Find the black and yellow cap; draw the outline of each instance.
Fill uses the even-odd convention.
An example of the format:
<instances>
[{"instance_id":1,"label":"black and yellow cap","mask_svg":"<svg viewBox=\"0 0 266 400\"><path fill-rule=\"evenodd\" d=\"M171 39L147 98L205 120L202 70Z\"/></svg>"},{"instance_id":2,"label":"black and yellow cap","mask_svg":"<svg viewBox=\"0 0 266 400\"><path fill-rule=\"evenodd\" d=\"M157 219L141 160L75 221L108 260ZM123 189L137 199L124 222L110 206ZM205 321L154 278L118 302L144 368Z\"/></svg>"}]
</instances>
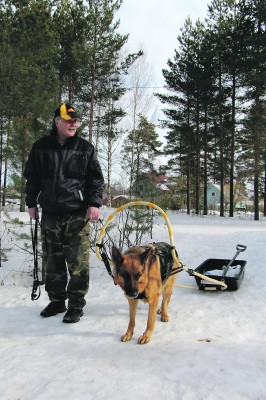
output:
<instances>
[{"instance_id":1,"label":"black and yellow cap","mask_svg":"<svg viewBox=\"0 0 266 400\"><path fill-rule=\"evenodd\" d=\"M73 106L69 104L63 103L55 111L55 117L60 117L65 120L69 120L77 118L80 118L79 114Z\"/></svg>"}]
</instances>

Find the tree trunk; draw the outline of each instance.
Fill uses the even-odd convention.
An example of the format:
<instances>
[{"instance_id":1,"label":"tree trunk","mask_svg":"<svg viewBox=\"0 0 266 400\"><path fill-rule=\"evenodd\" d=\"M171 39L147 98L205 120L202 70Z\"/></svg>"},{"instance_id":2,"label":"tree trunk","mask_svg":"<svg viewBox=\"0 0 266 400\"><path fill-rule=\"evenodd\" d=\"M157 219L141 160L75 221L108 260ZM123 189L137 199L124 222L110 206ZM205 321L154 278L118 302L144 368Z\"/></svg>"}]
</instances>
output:
<instances>
[{"instance_id":1,"label":"tree trunk","mask_svg":"<svg viewBox=\"0 0 266 400\"><path fill-rule=\"evenodd\" d=\"M264 151L264 217L266 217L266 148Z\"/></svg>"},{"instance_id":2,"label":"tree trunk","mask_svg":"<svg viewBox=\"0 0 266 400\"><path fill-rule=\"evenodd\" d=\"M5 159L5 163L4 178L3 186L2 197L2 205L5 206L6 196L7 180L8 162L8 157L6 153ZM8 151L9 143L10 125L11 124L8 124L7 135L6 148Z\"/></svg>"},{"instance_id":3,"label":"tree trunk","mask_svg":"<svg viewBox=\"0 0 266 400\"><path fill-rule=\"evenodd\" d=\"M196 180L195 185L195 212L198 216L200 207L199 203L200 193L200 152L199 133L199 99L197 95L197 103L196 130L196 169L195 176Z\"/></svg>"},{"instance_id":4,"label":"tree trunk","mask_svg":"<svg viewBox=\"0 0 266 400\"><path fill-rule=\"evenodd\" d=\"M260 137L259 127L258 129L259 124L255 124L254 129L255 129L254 134L255 134L254 141L254 218L255 220L259 220L259 172L260 150L260 143L259 139ZM256 112L255 110L256 116L256 120L258 121L260 120L259 111L259 90L260 89L256 88L256 97L255 102Z\"/></svg>"},{"instance_id":5,"label":"tree trunk","mask_svg":"<svg viewBox=\"0 0 266 400\"><path fill-rule=\"evenodd\" d=\"M204 189L203 214L206 215L208 214L207 193L208 178L207 167L207 155L208 151L207 132L207 108L205 107L204 126Z\"/></svg>"},{"instance_id":6,"label":"tree trunk","mask_svg":"<svg viewBox=\"0 0 266 400\"><path fill-rule=\"evenodd\" d=\"M224 215L224 156L224 133L223 124L222 103L222 81L221 60L221 56L219 56L219 120L220 142L220 147L219 145L220 153L220 216L223 217Z\"/></svg>"},{"instance_id":7,"label":"tree trunk","mask_svg":"<svg viewBox=\"0 0 266 400\"><path fill-rule=\"evenodd\" d=\"M23 120L24 124L23 133L23 145L21 163L21 180L20 201L20 212L25 212L25 179L23 175L25 167L27 156L27 147L29 134L28 123L29 118L29 114L28 112L24 114Z\"/></svg>"},{"instance_id":8,"label":"tree trunk","mask_svg":"<svg viewBox=\"0 0 266 400\"><path fill-rule=\"evenodd\" d=\"M191 167L191 146L190 139L191 135L190 132L190 128L188 125L188 152L187 171L187 189L186 187L187 193L187 213L189 216L191 209L190 200L191 202L190 193L190 185Z\"/></svg>"},{"instance_id":9,"label":"tree trunk","mask_svg":"<svg viewBox=\"0 0 266 400\"><path fill-rule=\"evenodd\" d=\"M107 140L108 144L108 162L107 181L107 206L110 207L112 206L111 191L111 174L112 156L112 152L111 137L109 136Z\"/></svg>"},{"instance_id":10,"label":"tree trunk","mask_svg":"<svg viewBox=\"0 0 266 400\"><path fill-rule=\"evenodd\" d=\"M96 71L96 54L97 48L96 50L97 44L97 27L96 29L97 24L97 20L95 20L94 23L94 29L93 44L92 65L92 70L91 91L90 107L89 126L89 142L92 143L93 119L94 109L95 91ZM91 3L90 6L92 7Z\"/></svg>"},{"instance_id":11,"label":"tree trunk","mask_svg":"<svg viewBox=\"0 0 266 400\"><path fill-rule=\"evenodd\" d=\"M111 198L111 181L112 161L112 133L113 127L112 122L112 118L111 116L113 112L113 102L114 101L110 100L109 107L110 113L110 117L108 127L108 134L107 141L108 145L107 156L107 206L111 208L112 203Z\"/></svg>"},{"instance_id":12,"label":"tree trunk","mask_svg":"<svg viewBox=\"0 0 266 400\"><path fill-rule=\"evenodd\" d=\"M132 198L132 189L134 177L135 161L135 144L136 136L135 132L136 128L136 119L137 103L138 91L138 87L134 88L136 89L134 97L133 116L133 134L132 147L131 158L130 177L130 182L129 189L130 201Z\"/></svg>"},{"instance_id":13,"label":"tree trunk","mask_svg":"<svg viewBox=\"0 0 266 400\"><path fill-rule=\"evenodd\" d=\"M235 100L236 94L235 96L236 90L236 81L235 74L233 74L232 103L232 123L231 136L230 167L230 198L229 203L230 201L229 212L229 217L233 217L234 215L234 169L235 161L234 163L235 153L235 124L236 126L235 119Z\"/></svg>"},{"instance_id":14,"label":"tree trunk","mask_svg":"<svg viewBox=\"0 0 266 400\"><path fill-rule=\"evenodd\" d=\"M92 143L92 139L93 123L94 104L95 88L95 77L96 71L95 58L95 56L93 60L92 73L91 92L90 107L89 126L89 142Z\"/></svg>"},{"instance_id":15,"label":"tree trunk","mask_svg":"<svg viewBox=\"0 0 266 400\"><path fill-rule=\"evenodd\" d=\"M73 77L71 72L71 75L69 77L68 92L69 92L68 94L68 98L69 104L72 104L73 102Z\"/></svg>"}]
</instances>

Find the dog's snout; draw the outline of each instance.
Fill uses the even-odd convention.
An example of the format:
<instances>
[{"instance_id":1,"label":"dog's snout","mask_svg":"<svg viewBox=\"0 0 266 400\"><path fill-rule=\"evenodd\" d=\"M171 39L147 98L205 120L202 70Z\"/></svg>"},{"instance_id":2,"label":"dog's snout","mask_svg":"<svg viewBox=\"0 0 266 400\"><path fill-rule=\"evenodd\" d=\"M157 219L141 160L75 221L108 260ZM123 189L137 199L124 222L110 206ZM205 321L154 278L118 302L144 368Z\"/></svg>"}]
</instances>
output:
<instances>
[{"instance_id":1,"label":"dog's snout","mask_svg":"<svg viewBox=\"0 0 266 400\"><path fill-rule=\"evenodd\" d=\"M131 280L126 282L125 281L124 289L127 297L132 298L137 298L138 296L138 288L136 283L134 281L133 284Z\"/></svg>"},{"instance_id":2,"label":"dog's snout","mask_svg":"<svg viewBox=\"0 0 266 400\"><path fill-rule=\"evenodd\" d=\"M136 299L138 296L138 290L133 288L125 288L125 292L127 297L129 298Z\"/></svg>"}]
</instances>

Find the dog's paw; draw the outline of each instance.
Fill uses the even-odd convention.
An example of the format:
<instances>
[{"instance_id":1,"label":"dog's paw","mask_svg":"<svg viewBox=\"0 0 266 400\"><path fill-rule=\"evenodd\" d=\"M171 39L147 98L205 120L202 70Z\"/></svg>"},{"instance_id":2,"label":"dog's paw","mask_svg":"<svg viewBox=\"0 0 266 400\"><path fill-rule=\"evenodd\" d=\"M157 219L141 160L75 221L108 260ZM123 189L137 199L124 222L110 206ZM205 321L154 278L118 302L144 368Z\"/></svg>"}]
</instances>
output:
<instances>
[{"instance_id":1,"label":"dog's paw","mask_svg":"<svg viewBox=\"0 0 266 400\"><path fill-rule=\"evenodd\" d=\"M164 322L168 322L169 320L169 316L166 314L161 314L161 321Z\"/></svg>"},{"instance_id":2,"label":"dog's paw","mask_svg":"<svg viewBox=\"0 0 266 400\"><path fill-rule=\"evenodd\" d=\"M122 342L126 342L131 340L133 335L132 333L127 333L129 332L125 333L125 334L121 336L121 340Z\"/></svg>"},{"instance_id":3,"label":"dog's paw","mask_svg":"<svg viewBox=\"0 0 266 400\"><path fill-rule=\"evenodd\" d=\"M149 335L144 334L142 335L138 338L138 344L145 344L149 343L149 342L151 338L151 336Z\"/></svg>"},{"instance_id":4,"label":"dog's paw","mask_svg":"<svg viewBox=\"0 0 266 400\"><path fill-rule=\"evenodd\" d=\"M169 318L168 314L167 313L163 313L162 308L161 306L157 311L157 315L160 315L161 316L160 320L163 322L168 322Z\"/></svg>"}]
</instances>

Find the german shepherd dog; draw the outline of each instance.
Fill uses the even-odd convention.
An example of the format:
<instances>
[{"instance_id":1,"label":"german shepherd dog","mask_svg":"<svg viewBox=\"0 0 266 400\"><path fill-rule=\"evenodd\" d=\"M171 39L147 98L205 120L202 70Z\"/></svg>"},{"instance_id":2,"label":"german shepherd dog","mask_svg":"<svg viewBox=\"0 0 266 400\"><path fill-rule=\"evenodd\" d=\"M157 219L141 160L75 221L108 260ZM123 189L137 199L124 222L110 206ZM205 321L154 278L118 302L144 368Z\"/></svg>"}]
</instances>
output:
<instances>
[{"instance_id":1,"label":"german shepherd dog","mask_svg":"<svg viewBox=\"0 0 266 400\"><path fill-rule=\"evenodd\" d=\"M148 244L147 246L133 246L122 254L114 245L112 248L112 260L115 266L114 271L114 280L123 290L129 304L129 323L126 333L121 336L121 341L124 342L131 340L134 331L136 312L139 299L149 303L149 307L147 325L145 332L138 339L138 344L144 344L150 342L155 325L157 308L160 294L162 294L162 303L157 313L161 315L161 321L167 322L169 318L167 312L167 308L171 297L174 284L176 278L176 274L170 275L169 274L173 267L173 260L171 252L171 246L164 242Z\"/></svg>"}]
</instances>

